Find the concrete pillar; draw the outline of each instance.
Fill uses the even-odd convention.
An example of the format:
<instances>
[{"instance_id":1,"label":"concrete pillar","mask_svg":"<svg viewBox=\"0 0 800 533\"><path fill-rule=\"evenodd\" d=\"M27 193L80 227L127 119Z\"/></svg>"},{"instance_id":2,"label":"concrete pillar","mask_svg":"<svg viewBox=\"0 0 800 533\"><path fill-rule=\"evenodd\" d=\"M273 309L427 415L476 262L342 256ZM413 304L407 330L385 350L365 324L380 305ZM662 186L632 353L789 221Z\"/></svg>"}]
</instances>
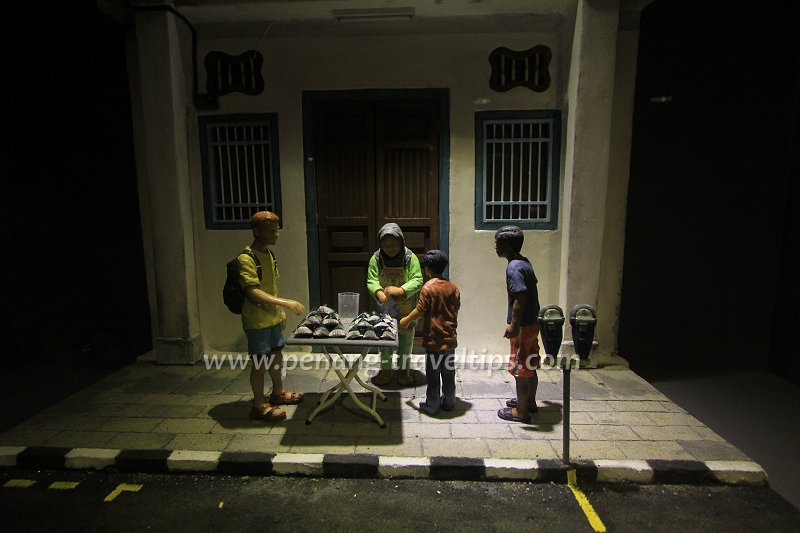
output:
<instances>
[{"instance_id":1,"label":"concrete pillar","mask_svg":"<svg viewBox=\"0 0 800 533\"><path fill-rule=\"evenodd\" d=\"M144 169L139 170L148 201L143 207L142 215L151 234L144 241L150 243L154 274L151 289L155 294L154 322L156 326L154 348L157 362L165 364L190 364L200 359L203 349L198 313L194 245L194 231L191 204L187 148L186 111L192 97L184 79L184 72L191 72L191 65L185 65L181 52L181 42L175 16L165 11L142 11L135 14L140 106L134 105L134 112L139 111L143 152Z\"/></svg>"},{"instance_id":2,"label":"concrete pillar","mask_svg":"<svg viewBox=\"0 0 800 533\"><path fill-rule=\"evenodd\" d=\"M596 307L598 303L604 236L606 201L609 179L609 162L619 7L619 0L579 0L577 8L568 86L568 109L563 201L561 257L562 273L559 290L559 300L567 313L575 304L588 304ZM599 320L608 319L599 315Z\"/></svg>"}]
</instances>

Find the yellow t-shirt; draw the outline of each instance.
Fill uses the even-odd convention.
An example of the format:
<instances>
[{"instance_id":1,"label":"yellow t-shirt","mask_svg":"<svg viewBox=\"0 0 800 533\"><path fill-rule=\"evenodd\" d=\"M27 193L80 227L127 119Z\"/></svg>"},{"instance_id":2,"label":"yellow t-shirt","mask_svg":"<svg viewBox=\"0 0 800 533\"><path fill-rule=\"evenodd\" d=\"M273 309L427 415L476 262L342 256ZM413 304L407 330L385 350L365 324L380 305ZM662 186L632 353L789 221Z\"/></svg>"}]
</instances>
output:
<instances>
[{"instance_id":1,"label":"yellow t-shirt","mask_svg":"<svg viewBox=\"0 0 800 533\"><path fill-rule=\"evenodd\" d=\"M255 254L261 264L262 278L259 283L255 262L247 254L239 254L238 259L240 266L239 280L242 287L254 286L271 295L277 297L278 293L277 283L279 276L277 264L270 253L262 253L249 247L244 248L250 250ZM242 325L244 329L259 329L273 326L281 323L280 307L272 304L258 304L251 301L245 296L242 311Z\"/></svg>"}]
</instances>

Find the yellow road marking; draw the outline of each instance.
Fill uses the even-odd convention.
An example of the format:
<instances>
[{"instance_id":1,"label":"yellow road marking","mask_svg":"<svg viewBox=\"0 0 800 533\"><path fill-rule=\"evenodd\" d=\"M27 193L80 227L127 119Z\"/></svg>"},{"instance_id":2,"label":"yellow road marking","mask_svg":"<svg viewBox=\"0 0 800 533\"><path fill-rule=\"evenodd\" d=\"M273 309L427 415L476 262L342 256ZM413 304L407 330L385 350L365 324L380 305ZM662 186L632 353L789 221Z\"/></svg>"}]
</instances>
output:
<instances>
[{"instance_id":1,"label":"yellow road marking","mask_svg":"<svg viewBox=\"0 0 800 533\"><path fill-rule=\"evenodd\" d=\"M4 485L4 487L9 488L29 488L37 482L35 480L23 479L9 479Z\"/></svg>"},{"instance_id":2,"label":"yellow road marking","mask_svg":"<svg viewBox=\"0 0 800 533\"><path fill-rule=\"evenodd\" d=\"M47 488L57 490L66 490L75 489L79 484L79 482L72 482L58 481L53 483Z\"/></svg>"},{"instance_id":3,"label":"yellow road marking","mask_svg":"<svg viewBox=\"0 0 800 533\"><path fill-rule=\"evenodd\" d=\"M593 507L584 494L577 486L576 479L576 473L574 469L569 469L567 472L568 485L595 532L605 532L606 528L602 521L595 511Z\"/></svg>"},{"instance_id":4,"label":"yellow road marking","mask_svg":"<svg viewBox=\"0 0 800 533\"><path fill-rule=\"evenodd\" d=\"M117 488L113 490L110 494L105 497L104 501L108 502L112 501L124 491L137 492L142 488L142 485L132 484L120 484Z\"/></svg>"},{"instance_id":5,"label":"yellow road marking","mask_svg":"<svg viewBox=\"0 0 800 533\"><path fill-rule=\"evenodd\" d=\"M220 501L218 507L220 509L222 509L224 505L224 502L222 501Z\"/></svg>"}]
</instances>

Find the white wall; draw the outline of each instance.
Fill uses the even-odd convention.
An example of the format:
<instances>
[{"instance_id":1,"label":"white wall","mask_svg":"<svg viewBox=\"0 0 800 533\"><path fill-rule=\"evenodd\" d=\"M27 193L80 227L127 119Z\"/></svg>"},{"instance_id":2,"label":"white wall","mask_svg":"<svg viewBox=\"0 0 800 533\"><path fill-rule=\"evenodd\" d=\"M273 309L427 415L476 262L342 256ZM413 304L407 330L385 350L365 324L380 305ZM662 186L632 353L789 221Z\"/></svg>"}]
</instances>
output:
<instances>
[{"instance_id":1,"label":"white wall","mask_svg":"<svg viewBox=\"0 0 800 533\"><path fill-rule=\"evenodd\" d=\"M507 341L503 337L506 308L504 276L505 262L494 255L492 231L474 231L474 112L484 110L561 108L560 38L555 31L547 33L493 33L374 37L332 37L320 38L266 37L258 48L264 56L265 92L257 96L234 94L222 97L218 113L274 112L278 114L284 230L275 249L281 269L280 293L308 303L308 273L305 223L301 93L305 90L444 88L450 91L450 274L463 293L459 330L459 349L477 353L507 353ZM250 231L206 230L204 226L202 183L196 113L190 112L188 120L190 161L201 328L207 353L244 350L245 344L238 318L223 307L220 294L224 278L224 264L251 239ZM552 48L551 87L542 94L520 87L503 94L489 90L489 53L499 45L522 51L540 43ZM538 278L541 304L557 302L560 266L560 230L550 231L527 231L523 253L533 261ZM200 41L198 64L211 49L237 55L255 46L259 39ZM200 84L206 83L201 69Z\"/></svg>"}]
</instances>

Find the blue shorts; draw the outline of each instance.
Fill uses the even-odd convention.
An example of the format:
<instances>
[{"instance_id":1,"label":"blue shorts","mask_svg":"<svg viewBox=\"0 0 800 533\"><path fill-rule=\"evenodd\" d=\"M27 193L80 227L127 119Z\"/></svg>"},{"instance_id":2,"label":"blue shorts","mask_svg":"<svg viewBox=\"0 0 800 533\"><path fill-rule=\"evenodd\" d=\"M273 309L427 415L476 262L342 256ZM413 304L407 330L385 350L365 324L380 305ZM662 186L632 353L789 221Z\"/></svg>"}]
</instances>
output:
<instances>
[{"instance_id":1,"label":"blue shorts","mask_svg":"<svg viewBox=\"0 0 800 533\"><path fill-rule=\"evenodd\" d=\"M248 350L250 355L259 355L268 354L275 351L283 349L285 345L281 324L278 324L270 327L255 329L243 329L248 340Z\"/></svg>"}]
</instances>

